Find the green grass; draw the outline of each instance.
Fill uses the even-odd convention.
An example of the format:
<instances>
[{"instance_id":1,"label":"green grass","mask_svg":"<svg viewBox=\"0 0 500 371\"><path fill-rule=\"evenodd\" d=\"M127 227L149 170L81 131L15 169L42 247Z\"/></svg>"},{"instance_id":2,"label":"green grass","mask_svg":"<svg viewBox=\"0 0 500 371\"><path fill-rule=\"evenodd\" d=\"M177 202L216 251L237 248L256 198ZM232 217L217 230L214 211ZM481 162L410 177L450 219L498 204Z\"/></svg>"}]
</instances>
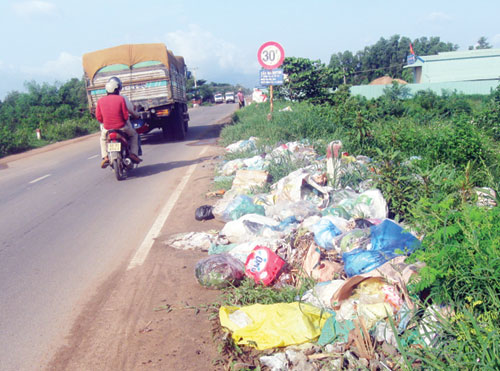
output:
<instances>
[{"instance_id":1,"label":"green grass","mask_svg":"<svg viewBox=\"0 0 500 371\"><path fill-rule=\"evenodd\" d=\"M310 279L303 279L297 287L288 286L278 289L257 284L251 278L245 278L239 286L227 288L222 291L221 300L222 305L237 306L245 306L258 303L263 304L286 303L297 301L296 297L301 297L303 293L314 286L315 282Z\"/></svg>"}]
</instances>

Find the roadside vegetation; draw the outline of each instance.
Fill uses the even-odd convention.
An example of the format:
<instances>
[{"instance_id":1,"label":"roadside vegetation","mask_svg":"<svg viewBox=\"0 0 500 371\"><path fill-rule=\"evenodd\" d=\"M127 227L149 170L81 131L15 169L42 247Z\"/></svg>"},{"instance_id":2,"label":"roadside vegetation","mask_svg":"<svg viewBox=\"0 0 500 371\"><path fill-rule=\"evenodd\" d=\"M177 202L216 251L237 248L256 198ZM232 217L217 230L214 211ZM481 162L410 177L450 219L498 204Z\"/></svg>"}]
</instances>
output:
<instances>
[{"instance_id":1,"label":"roadside vegetation","mask_svg":"<svg viewBox=\"0 0 500 371\"><path fill-rule=\"evenodd\" d=\"M0 157L24 151L51 143L84 135L97 131L99 127L98 122L91 117L87 108L87 101L84 82L75 78L63 84L44 84L40 85L33 81L25 84L27 92L23 93L15 91L8 94L0 104ZM37 139L36 129L40 129L41 139Z\"/></svg>"},{"instance_id":2,"label":"roadside vegetation","mask_svg":"<svg viewBox=\"0 0 500 371\"><path fill-rule=\"evenodd\" d=\"M73 78L65 83L47 84L39 84L34 81L25 82L26 92L12 91L0 103L0 158L9 155L44 146L48 144L89 134L99 130L99 123L89 114L84 80ZM228 84L208 83L204 80L197 80L198 87L194 89L194 81L192 77L187 81L188 95L190 102L194 99L199 99L203 102L211 103L215 92L237 91L239 87ZM37 138L37 129L40 133L40 139Z\"/></svg>"},{"instance_id":3,"label":"roadside vegetation","mask_svg":"<svg viewBox=\"0 0 500 371\"><path fill-rule=\"evenodd\" d=\"M414 313L415 319L421 319L428 305L449 306L451 313L428 331L437 335L431 345L417 340L413 331L406 331L398 340L403 369L415 367L423 369L498 369L500 365L500 216L498 207L484 207L476 188L488 187L498 192L500 188L500 87L488 96L466 96L447 92L440 96L430 92L420 92L410 99L404 87L396 84L387 88L383 97L371 100L350 96L346 86L341 86L334 93L315 91L312 96L303 80L298 86L292 76L290 83L279 91L283 99L275 101L272 119L268 120L269 104L253 104L235 113L233 125L224 128L221 135L222 144L226 145L253 136L258 137L262 146L295 141L308 140L315 145L319 153L325 153L326 144L333 140L341 140L348 154L369 156L372 160L374 185L381 190L389 205L390 217L410 225L423 239L422 248L412 255L411 259L427 263L419 278L408 289L420 309ZM248 302L240 298L251 296L255 301L260 289L268 303L270 297L263 288L244 285L231 294L224 294L225 301L233 306ZM291 65L309 68L309 76L320 66L294 58L287 58L284 65L285 73ZM286 163L273 165L273 181L279 180L280 174L287 175ZM294 100L287 95L291 90L295 95ZM278 294L276 301L284 299Z\"/></svg>"}]
</instances>

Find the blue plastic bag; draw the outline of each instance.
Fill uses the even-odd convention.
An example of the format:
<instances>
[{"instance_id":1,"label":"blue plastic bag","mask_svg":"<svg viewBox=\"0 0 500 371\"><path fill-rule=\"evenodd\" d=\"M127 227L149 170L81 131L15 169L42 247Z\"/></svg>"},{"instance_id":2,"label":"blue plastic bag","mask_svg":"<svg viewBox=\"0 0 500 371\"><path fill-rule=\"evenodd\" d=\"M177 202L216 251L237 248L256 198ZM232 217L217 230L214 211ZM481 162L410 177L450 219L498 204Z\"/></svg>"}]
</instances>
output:
<instances>
[{"instance_id":1,"label":"blue plastic bag","mask_svg":"<svg viewBox=\"0 0 500 371\"><path fill-rule=\"evenodd\" d=\"M417 238L389 219L385 219L381 224L370 227L371 233L371 249L367 250L359 248L351 251L343 253L342 258L344 262L344 269L348 277L368 272L382 265L388 261L398 256L405 255L410 255L416 248L420 247L420 242Z\"/></svg>"},{"instance_id":2,"label":"blue plastic bag","mask_svg":"<svg viewBox=\"0 0 500 371\"><path fill-rule=\"evenodd\" d=\"M297 224L299 224L299 222L295 216L290 216L281 221L279 225L274 227L271 227L272 230L276 231L280 231L284 232L286 229L294 226Z\"/></svg>"},{"instance_id":3,"label":"blue plastic bag","mask_svg":"<svg viewBox=\"0 0 500 371\"><path fill-rule=\"evenodd\" d=\"M326 218L322 218L319 222L312 226L311 230L314 234L314 239L317 245L327 250L333 249L333 238L341 234L342 233L330 220Z\"/></svg>"}]
</instances>

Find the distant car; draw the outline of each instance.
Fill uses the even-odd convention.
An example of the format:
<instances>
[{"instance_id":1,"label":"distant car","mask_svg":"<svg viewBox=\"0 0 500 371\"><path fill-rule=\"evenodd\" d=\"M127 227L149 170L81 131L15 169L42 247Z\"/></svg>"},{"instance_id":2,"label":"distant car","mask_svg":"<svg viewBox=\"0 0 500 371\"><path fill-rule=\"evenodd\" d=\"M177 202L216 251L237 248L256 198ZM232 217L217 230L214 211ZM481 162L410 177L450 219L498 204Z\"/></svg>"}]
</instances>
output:
<instances>
[{"instance_id":1,"label":"distant car","mask_svg":"<svg viewBox=\"0 0 500 371\"><path fill-rule=\"evenodd\" d=\"M221 103L225 102L224 101L224 98L222 94L220 93L218 93L214 95L214 101L216 104Z\"/></svg>"},{"instance_id":2,"label":"distant car","mask_svg":"<svg viewBox=\"0 0 500 371\"><path fill-rule=\"evenodd\" d=\"M225 95L225 102L228 103L235 103L235 96L234 92L226 92Z\"/></svg>"}]
</instances>

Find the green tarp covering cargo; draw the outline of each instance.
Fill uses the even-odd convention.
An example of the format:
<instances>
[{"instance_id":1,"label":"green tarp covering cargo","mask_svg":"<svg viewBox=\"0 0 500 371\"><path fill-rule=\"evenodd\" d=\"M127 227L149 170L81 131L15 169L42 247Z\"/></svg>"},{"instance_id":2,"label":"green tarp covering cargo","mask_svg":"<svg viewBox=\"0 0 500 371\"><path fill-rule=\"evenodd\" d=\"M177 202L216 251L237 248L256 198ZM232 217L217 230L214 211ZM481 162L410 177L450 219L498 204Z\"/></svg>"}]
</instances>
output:
<instances>
[{"instance_id":1,"label":"green tarp covering cargo","mask_svg":"<svg viewBox=\"0 0 500 371\"><path fill-rule=\"evenodd\" d=\"M86 83L86 88L90 111L94 114L98 99L106 94L105 85L111 76L115 76L121 79L123 86L121 94L127 96L140 112L143 119L146 123L140 132L146 133L156 128L162 129L164 136L174 139L184 140L188 125L189 116L187 112L186 85L186 67L183 57L174 55L164 44L157 43L149 44L127 44L83 54L82 60Z\"/></svg>"}]
</instances>

